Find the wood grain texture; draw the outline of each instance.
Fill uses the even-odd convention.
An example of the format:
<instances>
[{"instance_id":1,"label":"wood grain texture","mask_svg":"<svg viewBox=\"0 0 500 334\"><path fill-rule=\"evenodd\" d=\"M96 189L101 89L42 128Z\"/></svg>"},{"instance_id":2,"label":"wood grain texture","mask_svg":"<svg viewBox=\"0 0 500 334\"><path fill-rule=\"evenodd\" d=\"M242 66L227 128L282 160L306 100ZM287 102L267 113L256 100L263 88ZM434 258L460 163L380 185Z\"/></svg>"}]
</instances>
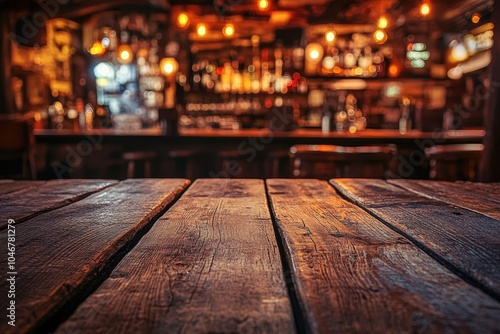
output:
<instances>
[{"instance_id":1,"label":"wood grain texture","mask_svg":"<svg viewBox=\"0 0 500 334\"><path fill-rule=\"evenodd\" d=\"M495 218L500 220L500 183L486 184L466 182L432 182L420 180L388 180L388 182L423 196L441 201L466 209Z\"/></svg>"},{"instance_id":2,"label":"wood grain texture","mask_svg":"<svg viewBox=\"0 0 500 334\"><path fill-rule=\"evenodd\" d=\"M361 208L341 198L326 181L310 180L266 180L272 208L290 265L294 270L293 279L299 299L313 333L450 333L454 332L493 333L498 329L495 319L500 316L500 304L478 289L471 286L442 266L403 237L386 226Z\"/></svg>"},{"instance_id":3,"label":"wood grain texture","mask_svg":"<svg viewBox=\"0 0 500 334\"><path fill-rule=\"evenodd\" d=\"M51 180L41 184L36 183L32 187L28 182L24 188L25 183L21 181L21 187L19 191L11 192L0 197L0 230L7 228L7 219L14 219L16 223L20 223L42 213L50 211L72 203L104 189L118 183L118 181L112 180L68 180Z\"/></svg>"},{"instance_id":4,"label":"wood grain texture","mask_svg":"<svg viewBox=\"0 0 500 334\"><path fill-rule=\"evenodd\" d=\"M60 315L77 300L83 299L109 269L110 263L119 259L145 227L190 183L186 180L176 179L142 179L140 180L127 180L77 202L31 219L22 224L16 225L16 270L18 274L16 285L16 328L8 327L6 321L0 322L0 333L17 333L46 331ZM2 270L0 285L0 291L7 291L7 281ZM0 232L0 240L7 240L7 229ZM1 263L6 263L7 251L0 253ZM73 185L78 187L79 181Z\"/></svg>"},{"instance_id":5,"label":"wood grain texture","mask_svg":"<svg viewBox=\"0 0 500 334\"><path fill-rule=\"evenodd\" d=\"M364 208L404 235L410 238L424 250L474 285L478 286L498 300L500 300L500 221L487 216L466 210L446 203L421 196L381 180L334 179L330 181L343 195Z\"/></svg>"},{"instance_id":6,"label":"wood grain texture","mask_svg":"<svg viewBox=\"0 0 500 334\"><path fill-rule=\"evenodd\" d=\"M115 269L111 275L75 312L56 332L105 333L294 333L294 323L278 249L266 200L263 180L207 179L196 181L140 241Z\"/></svg>"},{"instance_id":7,"label":"wood grain texture","mask_svg":"<svg viewBox=\"0 0 500 334\"><path fill-rule=\"evenodd\" d=\"M13 182L12 180L0 180L0 201L3 201L2 200L1 196L7 194L21 190L26 188L30 188L39 186L46 183L46 181L17 181Z\"/></svg>"}]
</instances>

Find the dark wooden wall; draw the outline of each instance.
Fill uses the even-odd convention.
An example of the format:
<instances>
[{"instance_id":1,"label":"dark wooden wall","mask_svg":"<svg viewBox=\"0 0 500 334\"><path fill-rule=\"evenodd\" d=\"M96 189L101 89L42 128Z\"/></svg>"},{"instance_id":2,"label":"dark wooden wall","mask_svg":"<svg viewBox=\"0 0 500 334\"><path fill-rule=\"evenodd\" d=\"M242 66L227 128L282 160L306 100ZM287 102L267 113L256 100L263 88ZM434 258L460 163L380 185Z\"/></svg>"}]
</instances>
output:
<instances>
[{"instance_id":1,"label":"dark wooden wall","mask_svg":"<svg viewBox=\"0 0 500 334\"><path fill-rule=\"evenodd\" d=\"M485 127L486 135L484 140L485 150L481 164L480 171L480 180L484 182L499 182L500 180L500 117L500 28L500 1L496 0L495 3L492 22L494 23L494 44L492 52L492 59L490 67L491 79L491 91L489 105L486 111L485 120Z\"/></svg>"},{"instance_id":2,"label":"dark wooden wall","mask_svg":"<svg viewBox=\"0 0 500 334\"><path fill-rule=\"evenodd\" d=\"M11 52L9 36L9 13L6 11L0 11L0 86L0 114L12 113L15 109L11 85Z\"/></svg>"}]
</instances>

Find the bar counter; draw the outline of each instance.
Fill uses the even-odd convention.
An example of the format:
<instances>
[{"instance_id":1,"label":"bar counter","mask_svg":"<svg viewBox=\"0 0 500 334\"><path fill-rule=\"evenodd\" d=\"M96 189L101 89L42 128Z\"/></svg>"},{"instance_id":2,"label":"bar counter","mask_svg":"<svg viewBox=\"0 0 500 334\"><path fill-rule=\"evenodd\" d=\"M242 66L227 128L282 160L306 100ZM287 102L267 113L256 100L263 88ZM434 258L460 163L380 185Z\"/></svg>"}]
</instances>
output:
<instances>
[{"instance_id":1,"label":"bar counter","mask_svg":"<svg viewBox=\"0 0 500 334\"><path fill-rule=\"evenodd\" d=\"M38 142L45 143L51 143L63 140L68 141L79 140L88 136L101 136L110 141L135 141L141 138L153 139L158 137L162 141L175 141L179 138L188 140L201 138L210 140L227 139L243 140L252 137L269 139L304 141L308 142L312 140L316 143L361 142L396 142L416 140L452 141L453 143L472 142L481 142L485 134L484 130L478 129L458 130L443 132L424 132L416 130L411 130L403 134L397 130L387 129L368 129L352 134L348 132L340 132L332 131L326 134L317 129L299 129L288 131L272 131L268 129L253 129L227 130L213 129L209 130L195 129L182 129L177 136L164 135L160 128L150 128L148 129L133 130L97 129L88 131L72 130L37 129L33 131Z\"/></svg>"},{"instance_id":2,"label":"bar counter","mask_svg":"<svg viewBox=\"0 0 500 334\"><path fill-rule=\"evenodd\" d=\"M500 313L500 237L499 184L437 182L412 180L334 179L329 181L278 179L259 180L199 179L192 183L184 179L129 179L122 182L107 180L0 181L1 238L8 246L1 256L5 265L0 285L9 301L0 328L1 333L53 332L58 333L404 333L498 333Z\"/></svg>"},{"instance_id":3,"label":"bar counter","mask_svg":"<svg viewBox=\"0 0 500 334\"><path fill-rule=\"evenodd\" d=\"M482 143L484 136L484 130L476 129L441 132L423 132L415 130L402 134L397 130L368 129L354 134L333 132L324 134L318 129L298 129L291 131L273 131L262 129L223 130L219 129L208 130L182 129L178 135L164 135L158 127L153 129L130 130L98 129L90 131L60 130L35 130L34 134L44 163L39 163L45 167L45 178L116 178L118 174L108 173L113 167L117 173L126 174L118 168L123 169L124 162L119 159L126 152L147 152L156 156L156 170L152 176L163 177L186 177L190 178L213 177L221 170L221 160L230 158L237 161L250 172L232 176L255 178L290 177L288 152L293 145L333 145L352 146L393 144L397 149L397 160L391 173L397 177L426 179L429 175L429 167L424 155L424 150L431 146L442 144L457 144ZM76 166L71 166L71 175L54 174L49 166L55 162L66 165L68 157L81 162ZM186 164L201 167L187 174L180 172Z\"/></svg>"}]
</instances>

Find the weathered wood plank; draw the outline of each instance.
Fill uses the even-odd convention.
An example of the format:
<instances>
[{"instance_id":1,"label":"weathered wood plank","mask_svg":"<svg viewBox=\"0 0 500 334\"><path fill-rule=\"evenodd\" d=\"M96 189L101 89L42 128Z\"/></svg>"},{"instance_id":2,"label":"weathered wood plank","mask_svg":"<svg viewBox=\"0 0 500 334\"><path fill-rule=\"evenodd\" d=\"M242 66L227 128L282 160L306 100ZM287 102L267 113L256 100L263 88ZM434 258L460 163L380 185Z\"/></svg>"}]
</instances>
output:
<instances>
[{"instance_id":1,"label":"weathered wood plank","mask_svg":"<svg viewBox=\"0 0 500 334\"><path fill-rule=\"evenodd\" d=\"M31 219L15 227L16 235L16 262L15 269L18 273L16 284L16 327L7 326L6 321L0 322L0 333L46 332L73 304L81 301L96 284L100 283L105 275L111 271L112 264L120 259L127 250L135 243L156 216L163 211L190 182L186 180L174 179L142 179L140 180L127 180L77 202ZM8 291L4 269L1 274L0 291ZM0 253L1 263L7 263L7 251ZM0 232L0 240L7 240L7 229ZM73 184L78 188L78 183Z\"/></svg>"},{"instance_id":2,"label":"weathered wood plank","mask_svg":"<svg viewBox=\"0 0 500 334\"><path fill-rule=\"evenodd\" d=\"M15 192L11 192L0 197L0 230L7 228L7 219L14 219L16 223L20 223L42 213L50 211L72 203L88 196L105 188L118 183L118 181L112 180L51 180L39 185L38 184L33 187L28 187Z\"/></svg>"},{"instance_id":3,"label":"weathered wood plank","mask_svg":"<svg viewBox=\"0 0 500 334\"><path fill-rule=\"evenodd\" d=\"M235 180L209 179L197 180L164 216L158 220L152 228L115 269L111 275L76 311L56 332L64 333L76 330L80 333L95 333L99 332L122 333L294 333L294 323L278 249L267 204L263 180Z\"/></svg>"},{"instance_id":4,"label":"weathered wood plank","mask_svg":"<svg viewBox=\"0 0 500 334\"><path fill-rule=\"evenodd\" d=\"M479 213L484 214L496 219L500 219L500 184L487 184L455 182L432 182L420 180L388 180L388 182L423 196L441 201Z\"/></svg>"},{"instance_id":5,"label":"weathered wood plank","mask_svg":"<svg viewBox=\"0 0 500 334\"><path fill-rule=\"evenodd\" d=\"M0 180L0 196L7 194L27 188L30 188L42 185L43 184L47 182L45 181L18 181L14 182L11 180ZM3 201L1 197L0 201Z\"/></svg>"},{"instance_id":6,"label":"weathered wood plank","mask_svg":"<svg viewBox=\"0 0 500 334\"><path fill-rule=\"evenodd\" d=\"M439 201L424 197L390 184L382 180L336 179L329 181L346 197L362 206L367 210L404 235L410 238L424 250L466 279L472 284L478 286L500 301L500 221L492 218Z\"/></svg>"},{"instance_id":7,"label":"weathered wood plank","mask_svg":"<svg viewBox=\"0 0 500 334\"><path fill-rule=\"evenodd\" d=\"M290 266L295 269L292 279L312 333L438 333L459 332L485 333L499 330L495 319L500 315L500 304L486 294L468 284L435 261L406 239L383 224L364 210L340 197L326 181L312 180L266 180L272 209Z\"/></svg>"}]
</instances>

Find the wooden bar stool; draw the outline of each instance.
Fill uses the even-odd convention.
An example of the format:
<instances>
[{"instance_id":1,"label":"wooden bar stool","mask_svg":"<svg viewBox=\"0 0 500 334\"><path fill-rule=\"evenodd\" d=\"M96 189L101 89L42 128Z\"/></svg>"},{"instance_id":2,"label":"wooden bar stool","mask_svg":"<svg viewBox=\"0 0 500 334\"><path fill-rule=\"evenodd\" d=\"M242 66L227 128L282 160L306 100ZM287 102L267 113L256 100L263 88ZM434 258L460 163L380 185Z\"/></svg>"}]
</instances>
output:
<instances>
[{"instance_id":1,"label":"wooden bar stool","mask_svg":"<svg viewBox=\"0 0 500 334\"><path fill-rule=\"evenodd\" d=\"M195 162L199 155L198 151L188 150L172 150L167 153L168 158L172 159L174 161L175 171L175 175L179 177L184 177L190 180L194 180L196 177L196 173Z\"/></svg>"},{"instance_id":2,"label":"wooden bar stool","mask_svg":"<svg viewBox=\"0 0 500 334\"><path fill-rule=\"evenodd\" d=\"M292 173L292 177L303 178L315 178L326 179L347 177L358 178L385 178L390 165L396 154L396 148L394 145L378 146L368 146L350 147L330 145L295 145L290 148L290 166Z\"/></svg>"},{"instance_id":3,"label":"wooden bar stool","mask_svg":"<svg viewBox=\"0 0 500 334\"><path fill-rule=\"evenodd\" d=\"M143 177L148 178L152 176L152 160L157 157L156 153L152 152L142 151L136 151L132 152L126 152L122 155L122 159L127 163L127 169L126 178L134 178L136 173L136 163L142 163L144 171Z\"/></svg>"},{"instance_id":4,"label":"wooden bar stool","mask_svg":"<svg viewBox=\"0 0 500 334\"><path fill-rule=\"evenodd\" d=\"M482 144L455 144L453 145L436 145L425 150L425 153L430 165L430 172L429 176L431 180L450 181L462 180L465 181L474 181L477 179L477 175L482 154L484 147Z\"/></svg>"},{"instance_id":5,"label":"wooden bar stool","mask_svg":"<svg viewBox=\"0 0 500 334\"><path fill-rule=\"evenodd\" d=\"M290 174L289 165L289 150L279 150L277 151L273 151L266 155L266 177L277 178L285 176Z\"/></svg>"}]
</instances>

